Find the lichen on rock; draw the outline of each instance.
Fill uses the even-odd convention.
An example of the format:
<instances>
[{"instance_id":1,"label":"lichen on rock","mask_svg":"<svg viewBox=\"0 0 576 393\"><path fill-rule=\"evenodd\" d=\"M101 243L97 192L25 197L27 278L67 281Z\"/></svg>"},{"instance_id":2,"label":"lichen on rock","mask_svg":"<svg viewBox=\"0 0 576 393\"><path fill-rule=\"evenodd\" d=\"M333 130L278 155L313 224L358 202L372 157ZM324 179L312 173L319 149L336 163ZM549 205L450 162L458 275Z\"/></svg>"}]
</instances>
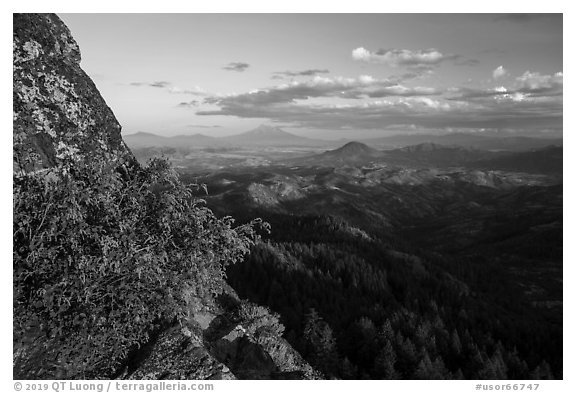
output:
<instances>
[{"instance_id":1,"label":"lichen on rock","mask_svg":"<svg viewBox=\"0 0 576 393\"><path fill-rule=\"evenodd\" d=\"M81 54L77 44L67 27L55 14L14 14L13 49L13 112L14 170L27 172L57 165L66 160L76 160L89 159L95 156L103 156L110 161L134 160L132 155L120 136L121 127L92 81L80 67Z\"/></svg>"}]
</instances>

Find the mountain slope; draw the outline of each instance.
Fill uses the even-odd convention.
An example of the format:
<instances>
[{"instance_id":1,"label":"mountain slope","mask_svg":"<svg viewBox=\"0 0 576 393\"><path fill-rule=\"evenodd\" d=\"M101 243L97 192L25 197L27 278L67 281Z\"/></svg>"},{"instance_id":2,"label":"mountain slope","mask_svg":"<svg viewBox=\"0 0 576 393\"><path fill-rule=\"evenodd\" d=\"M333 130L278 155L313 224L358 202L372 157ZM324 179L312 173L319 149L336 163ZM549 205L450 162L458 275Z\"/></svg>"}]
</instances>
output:
<instances>
[{"instance_id":1,"label":"mountain slope","mask_svg":"<svg viewBox=\"0 0 576 393\"><path fill-rule=\"evenodd\" d=\"M240 134L221 138L225 141L235 145L248 146L257 146L261 147L270 146L314 146L327 144L326 142L298 136L287 132L278 127L267 125L261 125L253 130Z\"/></svg>"},{"instance_id":2,"label":"mountain slope","mask_svg":"<svg viewBox=\"0 0 576 393\"><path fill-rule=\"evenodd\" d=\"M563 148L556 146L550 146L545 148L527 152L514 153L488 159L481 160L469 163L468 166L477 168L497 170L503 170L519 172L562 175L563 171Z\"/></svg>"},{"instance_id":3,"label":"mountain slope","mask_svg":"<svg viewBox=\"0 0 576 393\"><path fill-rule=\"evenodd\" d=\"M399 135L395 135L387 137L363 140L363 142L372 146L378 146L384 148L395 148L426 143L430 143L448 146L457 146L485 150L497 150L522 151L542 148L551 145L561 146L563 142L561 138L544 138L522 137L499 137L465 133L452 133L454 134L436 135L421 134Z\"/></svg>"},{"instance_id":4,"label":"mountain slope","mask_svg":"<svg viewBox=\"0 0 576 393\"><path fill-rule=\"evenodd\" d=\"M359 142L353 141L333 150L329 150L323 153L305 157L289 160L286 162L293 165L312 166L317 166L338 167L346 165L358 165L367 164L384 156L384 153Z\"/></svg>"}]
</instances>

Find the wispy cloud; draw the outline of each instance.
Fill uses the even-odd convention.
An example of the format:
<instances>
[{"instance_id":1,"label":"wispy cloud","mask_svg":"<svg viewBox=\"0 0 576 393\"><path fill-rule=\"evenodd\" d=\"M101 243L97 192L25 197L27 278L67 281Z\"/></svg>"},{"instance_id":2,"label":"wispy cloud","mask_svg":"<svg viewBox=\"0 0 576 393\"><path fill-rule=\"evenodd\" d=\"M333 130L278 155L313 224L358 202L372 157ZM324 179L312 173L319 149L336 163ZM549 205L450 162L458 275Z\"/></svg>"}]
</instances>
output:
<instances>
[{"instance_id":1,"label":"wispy cloud","mask_svg":"<svg viewBox=\"0 0 576 393\"><path fill-rule=\"evenodd\" d=\"M190 124L185 126L188 128L200 128L205 129L216 128L220 128L223 126L217 125L208 125L194 124Z\"/></svg>"},{"instance_id":2,"label":"wispy cloud","mask_svg":"<svg viewBox=\"0 0 576 393\"><path fill-rule=\"evenodd\" d=\"M133 82L129 84L132 86L143 86L159 88L164 88L170 86L170 82L164 81L157 81L153 82Z\"/></svg>"},{"instance_id":3,"label":"wispy cloud","mask_svg":"<svg viewBox=\"0 0 576 393\"><path fill-rule=\"evenodd\" d=\"M181 88L176 86L172 86L168 88L168 92L174 94L182 94L189 95L204 96L208 94L208 92L204 89L200 87L196 86L195 86L191 88Z\"/></svg>"},{"instance_id":4,"label":"wispy cloud","mask_svg":"<svg viewBox=\"0 0 576 393\"><path fill-rule=\"evenodd\" d=\"M185 102L181 102L176 106L179 108L189 108L196 107L200 105L200 102L196 100L191 100L193 101Z\"/></svg>"},{"instance_id":5,"label":"wispy cloud","mask_svg":"<svg viewBox=\"0 0 576 393\"><path fill-rule=\"evenodd\" d=\"M169 86L170 84L170 82L162 81L156 81L158 82L154 82L150 84L149 85L149 86L159 88L164 88Z\"/></svg>"},{"instance_id":6,"label":"wispy cloud","mask_svg":"<svg viewBox=\"0 0 576 393\"><path fill-rule=\"evenodd\" d=\"M133 82L129 84L130 86L143 87L151 87L164 89L168 92L172 94L183 94L200 96L204 96L208 94L206 90L198 86L196 86L189 88L183 88L176 86L172 85L172 83L167 81L157 81L153 82Z\"/></svg>"},{"instance_id":7,"label":"wispy cloud","mask_svg":"<svg viewBox=\"0 0 576 393\"><path fill-rule=\"evenodd\" d=\"M224 70L240 72L244 72L246 69L250 67L250 64L242 62L232 62L227 65L223 67Z\"/></svg>"},{"instance_id":8,"label":"wispy cloud","mask_svg":"<svg viewBox=\"0 0 576 393\"><path fill-rule=\"evenodd\" d=\"M328 69L306 69L308 70L296 71L290 71L274 72L272 78L273 79L281 79L293 77L306 76L314 76L322 74L326 74L330 72Z\"/></svg>"}]
</instances>

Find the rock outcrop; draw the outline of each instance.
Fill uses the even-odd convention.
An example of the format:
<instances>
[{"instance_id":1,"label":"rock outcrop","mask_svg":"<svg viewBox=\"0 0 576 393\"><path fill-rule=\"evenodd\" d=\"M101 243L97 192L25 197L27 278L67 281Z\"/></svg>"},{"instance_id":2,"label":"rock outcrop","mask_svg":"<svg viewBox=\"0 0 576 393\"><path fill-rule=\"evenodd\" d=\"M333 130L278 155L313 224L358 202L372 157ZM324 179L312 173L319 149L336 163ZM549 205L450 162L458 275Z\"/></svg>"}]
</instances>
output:
<instances>
[{"instance_id":1,"label":"rock outcrop","mask_svg":"<svg viewBox=\"0 0 576 393\"><path fill-rule=\"evenodd\" d=\"M138 351L133 354L125 369L117 378L124 379L247 379L253 380L272 379L321 379L320 374L312 368L286 340L279 336L271 336L264 342L251 335L241 322L234 317L234 310L241 305L236 293L228 286L223 296L229 305L223 308L221 299L207 306L201 311L196 311L182 324L164 330Z\"/></svg>"},{"instance_id":2,"label":"rock outcrop","mask_svg":"<svg viewBox=\"0 0 576 393\"><path fill-rule=\"evenodd\" d=\"M132 155L120 136L121 127L113 113L104 100L93 82L80 67L81 56L79 48L66 25L54 14L13 14L13 121L14 169L28 171L55 166L67 159L79 160L96 156L105 156L108 161L131 160Z\"/></svg>"},{"instance_id":3,"label":"rock outcrop","mask_svg":"<svg viewBox=\"0 0 576 393\"><path fill-rule=\"evenodd\" d=\"M121 138L121 127L92 81L80 67L80 51L69 30L55 14L15 14L13 37L13 111L14 175L44 176L43 169L76 164L99 157L119 168L128 164L139 170L134 157ZM159 379L314 378L317 374L280 335L268 337L264 345L248 335L238 321L233 321L233 309L240 304L237 296L230 287L224 288L229 300L225 307L212 297L188 302L189 316L176 324L172 321L153 333L150 340L138 349L130 347L130 355L115 375L101 376L131 379ZM23 337L14 337L14 379L73 379L83 377L58 359L62 342L48 337L37 322L31 326Z\"/></svg>"}]
</instances>

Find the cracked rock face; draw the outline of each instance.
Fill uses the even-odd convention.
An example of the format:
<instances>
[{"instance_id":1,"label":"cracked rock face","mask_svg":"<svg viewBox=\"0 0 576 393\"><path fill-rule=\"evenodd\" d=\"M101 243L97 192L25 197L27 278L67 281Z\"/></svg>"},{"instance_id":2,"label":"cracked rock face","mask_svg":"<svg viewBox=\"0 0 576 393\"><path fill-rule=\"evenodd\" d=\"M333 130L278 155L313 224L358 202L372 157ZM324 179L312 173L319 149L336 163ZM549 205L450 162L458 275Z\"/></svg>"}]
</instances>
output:
<instances>
[{"instance_id":1,"label":"cracked rock face","mask_svg":"<svg viewBox=\"0 0 576 393\"><path fill-rule=\"evenodd\" d=\"M98 155L103 156L109 161L132 160L132 155L120 136L121 127L90 78L80 67L81 55L77 44L65 24L55 14L14 14L13 47L13 118L14 170L33 171L58 165L67 160L77 161Z\"/></svg>"}]
</instances>

